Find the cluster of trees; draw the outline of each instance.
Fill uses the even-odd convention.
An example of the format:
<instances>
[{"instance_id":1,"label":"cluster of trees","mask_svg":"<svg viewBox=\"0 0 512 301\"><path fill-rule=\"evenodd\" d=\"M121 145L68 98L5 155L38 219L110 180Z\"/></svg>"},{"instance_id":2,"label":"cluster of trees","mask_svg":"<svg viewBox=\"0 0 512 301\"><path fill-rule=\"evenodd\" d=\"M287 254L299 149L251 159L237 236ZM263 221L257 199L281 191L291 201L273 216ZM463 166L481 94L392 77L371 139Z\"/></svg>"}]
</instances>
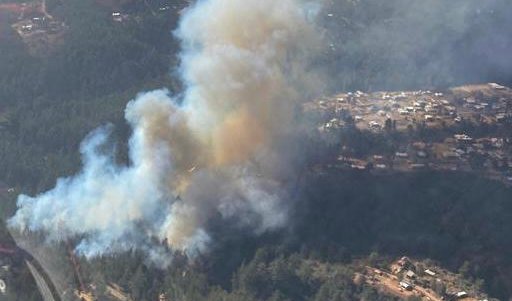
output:
<instances>
[{"instance_id":1,"label":"cluster of trees","mask_svg":"<svg viewBox=\"0 0 512 301\"><path fill-rule=\"evenodd\" d=\"M163 271L140 263L140 255L134 254L125 254L114 260L111 258L89 262L85 270L92 271L88 276L95 280L100 291L111 281L128 288L126 293L130 294L134 300L156 300L159 295L164 293L168 300L197 301L205 300L226 301L317 301L370 300L390 301L399 299L384 294L363 283L354 283L354 277L355 269L352 265L333 262L329 263L318 260L305 253L286 253L282 248L264 247L256 250L253 257L242 263L226 277L230 284L224 286L216 285L215 280L209 279L208 271L204 265L198 264L192 266L178 256L170 267ZM117 264L111 264L117 260Z\"/></svg>"}]
</instances>

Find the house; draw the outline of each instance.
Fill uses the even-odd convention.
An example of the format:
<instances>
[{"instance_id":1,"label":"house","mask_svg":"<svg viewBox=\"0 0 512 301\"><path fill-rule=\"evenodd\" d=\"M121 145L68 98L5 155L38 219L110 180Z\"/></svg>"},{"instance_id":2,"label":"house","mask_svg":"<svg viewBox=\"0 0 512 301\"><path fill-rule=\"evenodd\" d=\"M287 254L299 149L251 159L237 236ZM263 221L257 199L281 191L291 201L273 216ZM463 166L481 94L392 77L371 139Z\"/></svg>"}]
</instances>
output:
<instances>
[{"instance_id":1,"label":"house","mask_svg":"<svg viewBox=\"0 0 512 301\"><path fill-rule=\"evenodd\" d=\"M405 256L403 257L397 262L399 266L405 267L412 266L412 263L408 257Z\"/></svg>"},{"instance_id":2,"label":"house","mask_svg":"<svg viewBox=\"0 0 512 301\"><path fill-rule=\"evenodd\" d=\"M418 170L425 169L426 167L426 165L421 163L416 163L414 164L410 164L410 168L414 170Z\"/></svg>"},{"instance_id":3,"label":"house","mask_svg":"<svg viewBox=\"0 0 512 301\"><path fill-rule=\"evenodd\" d=\"M413 287L412 285L406 282L403 281L399 283L400 287L406 290L411 291L412 291Z\"/></svg>"},{"instance_id":4,"label":"house","mask_svg":"<svg viewBox=\"0 0 512 301\"><path fill-rule=\"evenodd\" d=\"M0 280L0 292L1 294L5 294L6 292L7 287L5 281L1 279Z\"/></svg>"},{"instance_id":5,"label":"house","mask_svg":"<svg viewBox=\"0 0 512 301\"><path fill-rule=\"evenodd\" d=\"M380 129L381 127L381 126L378 122L374 121L370 121L369 124L370 128L375 129Z\"/></svg>"},{"instance_id":6,"label":"house","mask_svg":"<svg viewBox=\"0 0 512 301\"><path fill-rule=\"evenodd\" d=\"M476 103L476 99L475 99L471 97L465 99L466 103L470 104L474 104Z\"/></svg>"},{"instance_id":7,"label":"house","mask_svg":"<svg viewBox=\"0 0 512 301\"><path fill-rule=\"evenodd\" d=\"M436 276L436 273L433 271L429 269L427 269L423 272L426 274L433 277Z\"/></svg>"},{"instance_id":8,"label":"house","mask_svg":"<svg viewBox=\"0 0 512 301\"><path fill-rule=\"evenodd\" d=\"M423 142L419 141L420 142L415 142L411 145L415 148L421 150L425 149L427 145L425 144L427 143Z\"/></svg>"},{"instance_id":9,"label":"house","mask_svg":"<svg viewBox=\"0 0 512 301\"><path fill-rule=\"evenodd\" d=\"M467 292L463 291L456 293L456 295L455 295L457 299L461 299L469 297L468 296Z\"/></svg>"},{"instance_id":10,"label":"house","mask_svg":"<svg viewBox=\"0 0 512 301\"><path fill-rule=\"evenodd\" d=\"M500 113L496 115L496 118L497 122L505 122L507 118L507 115L504 113Z\"/></svg>"},{"instance_id":11,"label":"house","mask_svg":"<svg viewBox=\"0 0 512 301\"><path fill-rule=\"evenodd\" d=\"M116 22L121 22L126 21L129 17L129 15L121 13L121 12L116 11L112 13L112 20Z\"/></svg>"},{"instance_id":12,"label":"house","mask_svg":"<svg viewBox=\"0 0 512 301\"><path fill-rule=\"evenodd\" d=\"M405 273L405 277L406 277L410 279L415 279L416 277L416 275L413 271L409 270Z\"/></svg>"},{"instance_id":13,"label":"house","mask_svg":"<svg viewBox=\"0 0 512 301\"><path fill-rule=\"evenodd\" d=\"M384 160L384 156L380 155L374 155L373 157L374 161L380 161Z\"/></svg>"},{"instance_id":14,"label":"house","mask_svg":"<svg viewBox=\"0 0 512 301\"><path fill-rule=\"evenodd\" d=\"M459 142L471 142L473 139L469 136L466 134L457 134L453 136L455 137L454 138Z\"/></svg>"},{"instance_id":15,"label":"house","mask_svg":"<svg viewBox=\"0 0 512 301\"><path fill-rule=\"evenodd\" d=\"M396 152L395 155L396 157L401 158L407 158L409 157L408 153L404 152Z\"/></svg>"},{"instance_id":16,"label":"house","mask_svg":"<svg viewBox=\"0 0 512 301\"><path fill-rule=\"evenodd\" d=\"M402 109L398 109L398 113L401 115L409 115L410 113L409 111Z\"/></svg>"},{"instance_id":17,"label":"house","mask_svg":"<svg viewBox=\"0 0 512 301\"><path fill-rule=\"evenodd\" d=\"M365 170L366 168L367 167L363 165L353 164L350 166L352 169L359 170Z\"/></svg>"},{"instance_id":18,"label":"house","mask_svg":"<svg viewBox=\"0 0 512 301\"><path fill-rule=\"evenodd\" d=\"M421 158L427 158L427 153L424 151L418 151L417 154L418 157Z\"/></svg>"}]
</instances>

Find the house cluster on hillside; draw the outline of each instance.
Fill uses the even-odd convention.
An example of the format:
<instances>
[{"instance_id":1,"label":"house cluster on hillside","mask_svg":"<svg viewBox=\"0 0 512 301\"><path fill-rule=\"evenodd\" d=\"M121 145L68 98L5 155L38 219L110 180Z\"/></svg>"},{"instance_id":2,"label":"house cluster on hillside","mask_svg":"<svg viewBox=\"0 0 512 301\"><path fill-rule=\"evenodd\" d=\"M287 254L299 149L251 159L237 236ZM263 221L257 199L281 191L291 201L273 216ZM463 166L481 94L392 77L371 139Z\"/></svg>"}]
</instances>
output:
<instances>
[{"instance_id":1,"label":"house cluster on hillside","mask_svg":"<svg viewBox=\"0 0 512 301\"><path fill-rule=\"evenodd\" d=\"M487 137L474 139L465 134L460 134L445 139L440 142L426 142L422 141L406 142L399 147L400 150L390 155L374 154L364 158L359 158L347 155L340 155L335 166L339 168L346 168L362 170L369 170L375 173L382 173L394 171L406 172L411 171L427 170L477 172L493 179L500 180L507 184L512 185L512 140L508 138Z\"/></svg>"},{"instance_id":2,"label":"house cluster on hillside","mask_svg":"<svg viewBox=\"0 0 512 301\"><path fill-rule=\"evenodd\" d=\"M424 300L437 301L448 300L485 301L490 300L488 296L481 291L481 284L468 281L463 278L462 275L451 272L434 264L430 260L422 261L413 260L407 257L403 257L393 262L389 267L378 268L367 266L365 271L361 276L365 278L366 283L390 294L405 299L415 297Z\"/></svg>"},{"instance_id":3,"label":"house cluster on hillside","mask_svg":"<svg viewBox=\"0 0 512 301\"><path fill-rule=\"evenodd\" d=\"M389 129L399 130L403 131L413 129L420 126L433 129L445 128L465 122L482 123L487 124L504 123L512 119L512 89L493 83L488 84L458 87L444 92L422 91L365 93L360 91L339 94L333 97L324 97L306 105L306 109L322 112L328 121L322 125L322 130L328 130L342 127L348 123L354 124L359 128L377 132Z\"/></svg>"},{"instance_id":4,"label":"house cluster on hillside","mask_svg":"<svg viewBox=\"0 0 512 301\"><path fill-rule=\"evenodd\" d=\"M370 149L363 155L355 153L350 147L350 142L344 143L337 161L332 163L330 167L346 169L367 170L376 173L401 172L429 170L475 172L512 186L512 136L510 131L512 127L512 89L492 83L491 84L459 87L445 92L420 91L408 92L380 92L368 94L362 92L346 93L330 98L319 99L305 106L306 111L318 113L324 121L319 126L320 133L335 133L349 127L353 127L377 135L383 135L387 137L393 133L402 133L402 139L393 142L393 152Z\"/></svg>"},{"instance_id":5,"label":"house cluster on hillside","mask_svg":"<svg viewBox=\"0 0 512 301\"><path fill-rule=\"evenodd\" d=\"M44 55L50 52L62 39L62 37L67 28L65 23L56 19L47 12L44 0L36 0L31 2L18 4L17 3L5 4L6 11L11 15L11 26L16 32L28 47L30 51L33 55Z\"/></svg>"}]
</instances>

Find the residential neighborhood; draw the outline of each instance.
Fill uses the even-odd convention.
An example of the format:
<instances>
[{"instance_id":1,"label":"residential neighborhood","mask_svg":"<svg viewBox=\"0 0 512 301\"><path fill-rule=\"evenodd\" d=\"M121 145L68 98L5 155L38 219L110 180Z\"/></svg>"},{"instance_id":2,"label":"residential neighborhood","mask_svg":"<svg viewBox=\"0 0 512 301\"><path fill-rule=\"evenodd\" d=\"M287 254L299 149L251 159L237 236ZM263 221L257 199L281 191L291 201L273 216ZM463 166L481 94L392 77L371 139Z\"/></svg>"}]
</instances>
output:
<instances>
[{"instance_id":1,"label":"residential neighborhood","mask_svg":"<svg viewBox=\"0 0 512 301\"><path fill-rule=\"evenodd\" d=\"M63 40L63 36L67 29L67 25L63 21L56 18L49 13L46 8L46 0L34 0L34 1L23 3L9 3L0 5L0 18L4 18L10 26L27 46L30 53L36 56L44 56L52 52Z\"/></svg>"},{"instance_id":2,"label":"residential neighborhood","mask_svg":"<svg viewBox=\"0 0 512 301\"><path fill-rule=\"evenodd\" d=\"M415 297L427 301L455 300L478 301L484 301L491 300L486 294L481 291L481 281L471 282L463 279L461 275L456 273L451 272L441 267L430 260L415 260L404 256L396 260L386 267L376 267L366 266L365 270L361 273L356 273L355 277L355 281L363 282L387 293L404 299Z\"/></svg>"},{"instance_id":3,"label":"residential neighborhood","mask_svg":"<svg viewBox=\"0 0 512 301\"><path fill-rule=\"evenodd\" d=\"M512 185L512 140L510 129L512 118L512 89L493 83L488 84L458 87L442 92L428 91L367 93L361 92L339 94L333 97L319 99L305 105L305 111L314 114L319 114L324 122L318 125L318 131L324 135L332 135L352 127L373 137L382 136L391 141L391 146L381 152L375 147L370 153L358 154L344 141L339 141L343 145L336 162L332 163L331 167L346 169L367 170L376 173L385 173L393 171L408 172L426 170L476 172L487 177ZM402 138L393 140L394 135Z\"/></svg>"}]
</instances>

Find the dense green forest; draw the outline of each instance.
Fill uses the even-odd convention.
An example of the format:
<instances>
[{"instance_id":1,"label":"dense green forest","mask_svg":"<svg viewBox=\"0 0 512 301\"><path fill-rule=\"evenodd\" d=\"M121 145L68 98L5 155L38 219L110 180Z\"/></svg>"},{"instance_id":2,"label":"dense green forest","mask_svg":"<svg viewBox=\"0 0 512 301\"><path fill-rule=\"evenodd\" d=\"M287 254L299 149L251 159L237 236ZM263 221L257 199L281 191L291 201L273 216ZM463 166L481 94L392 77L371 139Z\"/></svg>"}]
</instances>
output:
<instances>
[{"instance_id":1,"label":"dense green forest","mask_svg":"<svg viewBox=\"0 0 512 301\"><path fill-rule=\"evenodd\" d=\"M108 283L109 279L115 279L130 289L129 293L137 300L155 300L160 293L165 293L169 300L219 300L247 301L266 300L271 301L302 300L320 301L335 300L396 300L396 298L384 295L368 285L353 283L354 267L347 264L331 262L323 262L301 253L287 254L273 247L259 248L252 258L242 264L230 274L228 289L213 283L206 266L198 266L191 268L184 262L177 260L171 267L164 271L158 271L146 266L134 264L135 255L115 260L123 265L113 265L110 259L93 262L86 268L93 270L104 269L108 267L109 272L100 274L90 274L95 279Z\"/></svg>"},{"instance_id":2,"label":"dense green forest","mask_svg":"<svg viewBox=\"0 0 512 301\"><path fill-rule=\"evenodd\" d=\"M494 296L505 299L512 295L512 262L510 256L512 245L512 190L498 183L458 174L424 174L389 177L376 177L366 173L344 173L329 171L327 175L307 174L298 187L293 227L283 233L270 233L258 238L246 237L244 233L217 233L219 244L209 255L190 266L185 259L178 256L170 267L163 270L145 263L142 254L126 254L83 262L85 278L102 285L114 282L122 286L137 300L156 300L159 293L166 292L170 300L266 300L270 301L393 300L364 285L354 285L352 260L377 252L383 256L409 255L433 258L455 271L468 262L467 278L484 280L484 288ZM176 10L156 14L140 0L125 9L139 17L122 25L111 21L109 8L100 6L91 0L50 1L51 13L69 26L62 45L49 55L42 57L31 56L19 37L12 32L0 42L0 180L16 190L9 193L0 191L0 216L5 219L13 213L18 192L33 194L51 188L58 177L73 174L80 168L78 148L82 139L94 128L109 123L114 125L114 139L119 145L118 162L126 163L126 141L130 131L123 118L124 105L139 92L164 87L180 93L180 83L173 74L179 63L176 55L179 48L171 33L179 17ZM498 0L478 11L472 10L461 17L451 18L459 5L478 6L477 1L453 1L446 5L421 6L414 15L404 1L328 1L320 18L330 48L317 64L327 69L332 80L329 91L446 87L457 83L494 81L512 84L509 48L512 40L507 30L512 10L510 2ZM308 158L311 162L329 159L328 153L339 148L337 141L350 139L360 152L373 148L391 149L392 140L404 138L342 133L330 142L314 140ZM332 266L334 277L312 276L314 263ZM12 300L29 300L36 297L12 296Z\"/></svg>"},{"instance_id":3,"label":"dense green forest","mask_svg":"<svg viewBox=\"0 0 512 301\"><path fill-rule=\"evenodd\" d=\"M33 191L40 191L52 185L58 175L68 174L76 170L79 165L77 150L80 142L87 133L99 125L109 122L116 124L117 131L123 131L123 108L138 92L164 86L172 89L176 87L169 74L176 62L175 54L177 46L170 32L177 19L176 12L154 16L148 12L142 11L140 21L117 25L108 18L109 11L100 8L91 1L66 1L52 12L55 16L64 20L69 26L64 45L48 57L38 58L30 56L22 42L13 35L9 41L1 44L0 64L2 71L0 78L0 174L0 180Z\"/></svg>"}]
</instances>

